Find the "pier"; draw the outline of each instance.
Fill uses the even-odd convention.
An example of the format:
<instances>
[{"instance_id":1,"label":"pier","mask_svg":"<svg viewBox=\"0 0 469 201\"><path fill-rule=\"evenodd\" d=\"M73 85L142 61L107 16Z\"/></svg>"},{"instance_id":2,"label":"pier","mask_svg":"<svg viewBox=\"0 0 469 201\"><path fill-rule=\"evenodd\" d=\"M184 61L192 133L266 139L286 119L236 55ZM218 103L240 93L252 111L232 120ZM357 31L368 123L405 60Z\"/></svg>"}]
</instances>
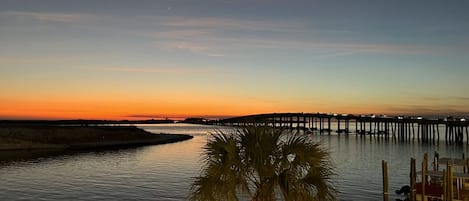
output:
<instances>
[{"instance_id":1,"label":"pier","mask_svg":"<svg viewBox=\"0 0 469 201\"><path fill-rule=\"evenodd\" d=\"M452 118L429 119L418 116L407 116L363 115L338 114L322 113L270 113L268 114L259 114L223 119L216 122L217 125L234 126L267 126L275 128L292 129L296 129L306 131L315 131L320 134L330 134L335 133L339 135L343 135L370 136L379 139L388 140L390 139L400 141L416 141L424 143L437 143L443 140L449 144L461 144L465 143L469 144L469 123L466 119ZM440 139L441 135L445 139Z\"/></svg>"}]
</instances>

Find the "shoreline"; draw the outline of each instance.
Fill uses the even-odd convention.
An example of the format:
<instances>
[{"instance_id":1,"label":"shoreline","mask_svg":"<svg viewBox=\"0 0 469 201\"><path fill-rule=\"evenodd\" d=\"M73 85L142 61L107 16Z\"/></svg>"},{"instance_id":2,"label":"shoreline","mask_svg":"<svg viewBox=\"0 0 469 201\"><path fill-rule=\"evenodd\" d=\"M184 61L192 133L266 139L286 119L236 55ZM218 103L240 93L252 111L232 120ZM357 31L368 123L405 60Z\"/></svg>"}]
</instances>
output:
<instances>
[{"instance_id":1,"label":"shoreline","mask_svg":"<svg viewBox=\"0 0 469 201\"><path fill-rule=\"evenodd\" d=\"M155 134L133 126L54 126L42 125L38 126L22 125L24 126L17 125L15 126L0 126L0 151L29 150L43 150L47 149L62 150L75 150L101 148L119 148L150 145L155 145L173 143L188 140L194 137L190 135L178 134Z\"/></svg>"},{"instance_id":2,"label":"shoreline","mask_svg":"<svg viewBox=\"0 0 469 201\"><path fill-rule=\"evenodd\" d=\"M70 149L81 149L93 148L116 147L128 147L137 146L156 145L167 144L179 142L191 139L194 137L190 135L180 134L155 134L153 135L158 135L158 138L156 139L134 140L122 141L98 142L90 143L71 144L69 148Z\"/></svg>"}]
</instances>

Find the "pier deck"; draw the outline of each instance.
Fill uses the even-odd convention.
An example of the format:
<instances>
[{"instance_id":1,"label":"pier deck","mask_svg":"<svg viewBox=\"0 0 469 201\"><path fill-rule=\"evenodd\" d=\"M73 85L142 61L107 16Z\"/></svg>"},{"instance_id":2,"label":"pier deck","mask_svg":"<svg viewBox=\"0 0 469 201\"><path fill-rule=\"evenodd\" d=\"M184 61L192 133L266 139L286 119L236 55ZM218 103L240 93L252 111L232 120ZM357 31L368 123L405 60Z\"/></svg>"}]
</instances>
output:
<instances>
[{"instance_id":1,"label":"pier deck","mask_svg":"<svg viewBox=\"0 0 469 201\"><path fill-rule=\"evenodd\" d=\"M321 134L330 134L334 132L338 134L346 134L344 135L354 134L358 136L371 136L379 138L400 140L401 141L417 141L427 143L435 143L440 141L440 136L444 137L445 143L456 144L469 143L469 122L465 119L449 118L429 119L418 116L414 117L408 116L397 116L393 117L389 116L363 115L333 114L317 113L271 113L267 114L259 114L223 119L216 122L217 125L238 126L268 126L278 128L308 130L317 130Z\"/></svg>"}]
</instances>

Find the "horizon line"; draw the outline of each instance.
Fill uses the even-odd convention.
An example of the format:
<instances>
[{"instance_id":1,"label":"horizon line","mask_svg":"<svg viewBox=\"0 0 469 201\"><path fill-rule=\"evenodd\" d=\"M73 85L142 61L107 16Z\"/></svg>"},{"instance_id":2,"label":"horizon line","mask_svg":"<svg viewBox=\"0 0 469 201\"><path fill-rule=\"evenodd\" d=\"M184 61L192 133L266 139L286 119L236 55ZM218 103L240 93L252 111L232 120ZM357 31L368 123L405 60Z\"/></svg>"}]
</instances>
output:
<instances>
[{"instance_id":1,"label":"horizon line","mask_svg":"<svg viewBox=\"0 0 469 201\"><path fill-rule=\"evenodd\" d=\"M301 113L306 114L324 114L336 116L341 116L345 115L358 116L363 115L370 116L374 115L379 116L396 117L403 116L412 117L435 118L444 118L449 117L460 118L469 117L469 112L464 112L448 113L444 114L440 113L436 113L432 114L428 113L427 114L423 113L375 113L347 113L325 112L269 112L265 113L254 113L239 115L130 115L118 117L102 118L93 118L73 117L69 118L53 117L49 118L45 117L6 117L8 116L0 117L0 121L71 121L75 120L94 121L137 121L160 120L168 120L179 121L184 120L190 118L199 118L211 120L216 120L232 118L247 116L252 116L266 114L297 114Z\"/></svg>"}]
</instances>

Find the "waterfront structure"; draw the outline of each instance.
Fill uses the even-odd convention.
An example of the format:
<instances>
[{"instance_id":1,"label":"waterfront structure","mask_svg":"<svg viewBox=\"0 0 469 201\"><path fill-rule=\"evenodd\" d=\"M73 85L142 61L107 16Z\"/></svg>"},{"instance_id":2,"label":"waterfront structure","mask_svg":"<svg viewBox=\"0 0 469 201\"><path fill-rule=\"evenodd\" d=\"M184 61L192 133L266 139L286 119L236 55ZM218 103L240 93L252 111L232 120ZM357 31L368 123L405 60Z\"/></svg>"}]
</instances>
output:
<instances>
[{"instance_id":1,"label":"waterfront structure","mask_svg":"<svg viewBox=\"0 0 469 201\"><path fill-rule=\"evenodd\" d=\"M359 136L370 136L385 140L392 139L402 141L417 141L425 143L435 143L440 141L440 131L445 130L441 135L445 137L445 142L453 144L461 144L465 142L469 144L469 122L462 118L451 118L453 117L434 119L429 119L418 116L404 116L366 115L334 114L328 113L271 113L267 114L260 114L243 116L223 119L216 121L216 124L230 126L267 126L276 128L295 129L306 131L317 131L321 134L330 134L334 132L347 135L352 134Z\"/></svg>"},{"instance_id":2,"label":"waterfront structure","mask_svg":"<svg viewBox=\"0 0 469 201\"><path fill-rule=\"evenodd\" d=\"M462 158L440 158L436 152L430 169L428 163L428 156L425 152L421 165L421 171L417 171L415 158L411 158L410 169L410 184L395 192L399 194L403 193L407 196L406 200L415 201L465 201L469 200L469 159L465 158L464 153ZM382 160L383 200L388 201L389 199L389 184L387 162ZM418 176L420 176L420 181L416 180ZM442 165L446 168L441 168Z\"/></svg>"}]
</instances>

